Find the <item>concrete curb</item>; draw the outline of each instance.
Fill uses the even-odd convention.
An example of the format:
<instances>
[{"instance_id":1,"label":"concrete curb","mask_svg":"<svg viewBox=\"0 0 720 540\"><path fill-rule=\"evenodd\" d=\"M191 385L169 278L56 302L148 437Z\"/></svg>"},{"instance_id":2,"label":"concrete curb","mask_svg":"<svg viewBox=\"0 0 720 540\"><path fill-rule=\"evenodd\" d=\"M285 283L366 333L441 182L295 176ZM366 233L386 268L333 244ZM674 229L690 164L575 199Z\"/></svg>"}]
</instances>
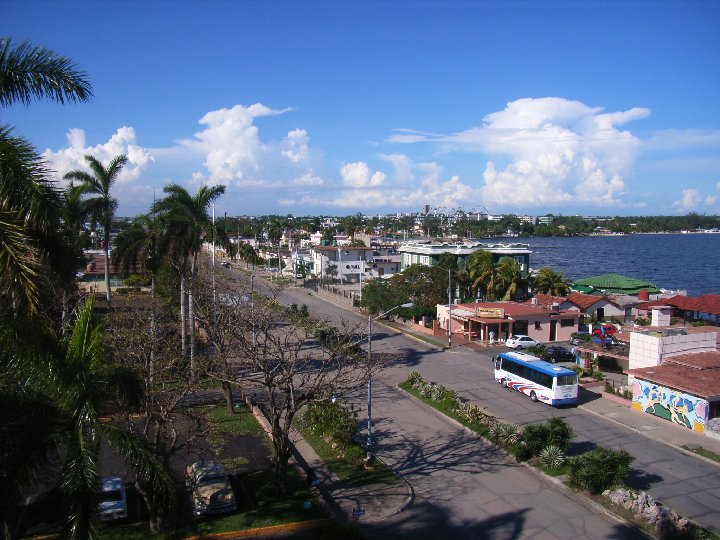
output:
<instances>
[{"instance_id":1,"label":"concrete curb","mask_svg":"<svg viewBox=\"0 0 720 540\"><path fill-rule=\"evenodd\" d=\"M681 447L676 444L657 438L650 436L648 433L637 428L626 424L620 421L588 408L584 405L578 405L578 408L580 408L587 412L600 417L607 421L611 422L624 427L644 437L660 443L693 457L704 461L709 464L720 467L720 462L711 459Z\"/></svg>"},{"instance_id":2,"label":"concrete curb","mask_svg":"<svg viewBox=\"0 0 720 540\"><path fill-rule=\"evenodd\" d=\"M515 464L522 467L531 472L540 479L546 483L580 500L583 505L589 509L603 514L617 522L626 525L634 530L639 534L650 540L657 540L658 537L651 535L633 523L613 513L605 507L588 498L582 493L572 490L560 480L545 474L541 471L525 462L519 462L510 454L506 450L454 419L444 414L440 411L424 402L398 386L395 386L396 389L416 403L429 410L437 416L460 428L467 433L475 436L492 446L508 458L514 460Z\"/></svg>"}]
</instances>

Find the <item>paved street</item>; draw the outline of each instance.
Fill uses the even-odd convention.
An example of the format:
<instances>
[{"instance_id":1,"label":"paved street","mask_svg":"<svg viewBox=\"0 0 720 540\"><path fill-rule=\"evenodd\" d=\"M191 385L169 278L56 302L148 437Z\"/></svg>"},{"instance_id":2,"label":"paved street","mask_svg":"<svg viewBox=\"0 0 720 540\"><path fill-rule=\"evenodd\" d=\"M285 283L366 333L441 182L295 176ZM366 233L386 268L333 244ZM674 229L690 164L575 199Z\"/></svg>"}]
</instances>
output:
<instances>
[{"instance_id":1,"label":"paved street","mask_svg":"<svg viewBox=\"0 0 720 540\"><path fill-rule=\"evenodd\" d=\"M450 533L469 538L628 538L632 531L589 509L522 466L505 462L482 442L409 400L393 388L413 369L419 370L425 379L450 386L494 415L521 424L540 421L553 415L563 416L577 433L576 448L584 449L599 445L627 449L635 458L631 484L648 492L676 511L716 530L720 530L720 522L715 509L720 498L720 467L653 439L652 430L681 429L648 420L646 427L634 430L612 420L610 412L604 417L590 411L590 405L559 410L532 402L521 395L503 390L492 379L490 352L480 354L461 347L442 352L377 324L372 349L377 352L406 352L404 360L384 371L375 381L374 414L379 453L401 472L416 489L416 499L408 509L383 524L369 527L377 538L405 537L410 534L419 538L438 538ZM364 317L322 301L304 290L295 289L286 292L296 303L306 303L311 311L359 323ZM362 408L365 397L358 395L357 403ZM623 408L623 413L638 414Z\"/></svg>"}]
</instances>

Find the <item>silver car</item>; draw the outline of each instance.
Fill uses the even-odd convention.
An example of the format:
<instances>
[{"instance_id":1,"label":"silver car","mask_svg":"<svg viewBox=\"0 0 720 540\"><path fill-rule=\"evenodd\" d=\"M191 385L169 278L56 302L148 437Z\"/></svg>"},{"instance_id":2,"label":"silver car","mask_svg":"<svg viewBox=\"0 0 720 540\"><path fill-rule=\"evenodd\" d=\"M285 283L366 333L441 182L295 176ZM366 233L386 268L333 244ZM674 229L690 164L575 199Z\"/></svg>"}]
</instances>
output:
<instances>
[{"instance_id":1,"label":"silver car","mask_svg":"<svg viewBox=\"0 0 720 540\"><path fill-rule=\"evenodd\" d=\"M186 483L191 493L191 501L194 515L199 516L231 512L235 511L237 507L235 495L231 486L225 469L221 463L213 460L202 460L189 465L186 469Z\"/></svg>"}]
</instances>

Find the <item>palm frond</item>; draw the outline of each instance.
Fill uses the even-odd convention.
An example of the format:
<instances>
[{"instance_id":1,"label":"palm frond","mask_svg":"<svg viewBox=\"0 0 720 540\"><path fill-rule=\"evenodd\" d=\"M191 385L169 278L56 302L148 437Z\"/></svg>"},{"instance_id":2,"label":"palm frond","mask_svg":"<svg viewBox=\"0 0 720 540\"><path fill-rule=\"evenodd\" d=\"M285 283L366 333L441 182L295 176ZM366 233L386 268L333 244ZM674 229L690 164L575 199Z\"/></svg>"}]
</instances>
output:
<instances>
[{"instance_id":1,"label":"palm frond","mask_svg":"<svg viewBox=\"0 0 720 540\"><path fill-rule=\"evenodd\" d=\"M7 106L14 103L30 104L33 98L46 98L60 103L88 101L93 96L91 85L86 74L75 66L71 60L41 46L34 46L25 41L15 45L10 38L1 38L0 43L0 106Z\"/></svg>"}]
</instances>

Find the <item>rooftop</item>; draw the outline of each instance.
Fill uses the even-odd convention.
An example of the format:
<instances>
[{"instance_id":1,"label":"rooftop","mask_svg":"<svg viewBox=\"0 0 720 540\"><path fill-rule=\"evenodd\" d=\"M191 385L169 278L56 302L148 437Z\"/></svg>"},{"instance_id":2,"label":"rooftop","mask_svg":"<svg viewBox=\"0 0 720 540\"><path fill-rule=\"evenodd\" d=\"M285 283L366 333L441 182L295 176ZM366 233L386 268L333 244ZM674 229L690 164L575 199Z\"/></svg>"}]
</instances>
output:
<instances>
[{"instance_id":1,"label":"rooftop","mask_svg":"<svg viewBox=\"0 0 720 540\"><path fill-rule=\"evenodd\" d=\"M720 352L706 352L704 353L679 355L669 358L659 366L633 369L628 372L640 379L688 393L706 399L720 398Z\"/></svg>"},{"instance_id":2,"label":"rooftop","mask_svg":"<svg viewBox=\"0 0 720 540\"><path fill-rule=\"evenodd\" d=\"M646 281L616 274L605 274L603 275L574 280L574 286L580 286L591 287L602 290L608 293L615 293L636 295L640 290L644 290L652 294L656 294L662 291L651 283Z\"/></svg>"}]
</instances>

